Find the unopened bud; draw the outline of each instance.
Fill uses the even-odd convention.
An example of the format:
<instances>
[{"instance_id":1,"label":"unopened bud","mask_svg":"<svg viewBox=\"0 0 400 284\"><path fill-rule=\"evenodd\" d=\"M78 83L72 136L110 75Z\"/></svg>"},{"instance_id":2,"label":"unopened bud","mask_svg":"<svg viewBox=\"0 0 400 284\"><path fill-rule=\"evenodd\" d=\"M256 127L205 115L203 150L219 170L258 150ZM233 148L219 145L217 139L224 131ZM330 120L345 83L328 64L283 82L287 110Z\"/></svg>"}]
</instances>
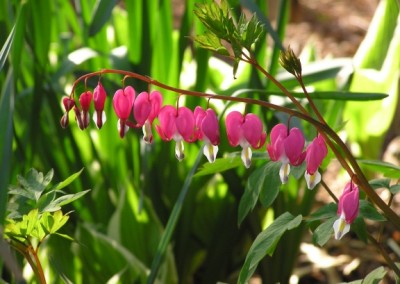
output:
<instances>
[{"instance_id":1,"label":"unopened bud","mask_svg":"<svg viewBox=\"0 0 400 284\"><path fill-rule=\"evenodd\" d=\"M301 76L302 70L300 59L294 54L293 50L289 46L286 51L281 51L279 61L282 67L284 68L290 73L297 77Z\"/></svg>"}]
</instances>

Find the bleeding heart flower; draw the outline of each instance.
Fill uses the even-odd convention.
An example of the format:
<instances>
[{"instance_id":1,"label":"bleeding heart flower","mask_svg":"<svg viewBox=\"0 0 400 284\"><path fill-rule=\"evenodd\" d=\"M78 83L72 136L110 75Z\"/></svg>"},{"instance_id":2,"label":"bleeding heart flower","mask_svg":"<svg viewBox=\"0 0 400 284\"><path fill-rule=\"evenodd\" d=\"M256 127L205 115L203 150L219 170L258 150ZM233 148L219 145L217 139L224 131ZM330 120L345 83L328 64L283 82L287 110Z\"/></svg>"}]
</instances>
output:
<instances>
[{"instance_id":1,"label":"bleeding heart flower","mask_svg":"<svg viewBox=\"0 0 400 284\"><path fill-rule=\"evenodd\" d=\"M280 169L280 177L283 184L288 181L288 176L290 172L290 165L295 166L301 165L304 160L306 154L303 150L305 142L304 136L301 131L297 128L293 128L288 131L287 127L283 124L278 124L272 128L270 136L271 143L267 145L267 150L272 161L281 161L282 165Z\"/></svg>"},{"instance_id":2,"label":"bleeding heart flower","mask_svg":"<svg viewBox=\"0 0 400 284\"><path fill-rule=\"evenodd\" d=\"M79 98L79 102L82 110L80 111L76 106L74 109L79 128L82 130L86 129L88 127L90 120L89 110L92 99L92 94L90 91L86 91L81 94Z\"/></svg>"},{"instance_id":3,"label":"bleeding heart flower","mask_svg":"<svg viewBox=\"0 0 400 284\"><path fill-rule=\"evenodd\" d=\"M156 130L160 136L164 141L169 141L173 140L176 142L175 153L176 157L180 162L184 157L184 147L183 140L190 143L195 141L196 139L194 131L195 129L195 125L194 116L192 111L186 107L180 107L177 109L171 105L167 105L162 107L158 115L158 118L160 125L156 125Z\"/></svg>"},{"instance_id":4,"label":"bleeding heart flower","mask_svg":"<svg viewBox=\"0 0 400 284\"><path fill-rule=\"evenodd\" d=\"M95 111L93 115L93 119L99 129L101 129L106 120L106 116L104 110L105 101L107 96L104 88L100 81L99 80L98 84L94 90L93 95L93 99L94 103Z\"/></svg>"},{"instance_id":5,"label":"bleeding heart flower","mask_svg":"<svg viewBox=\"0 0 400 284\"><path fill-rule=\"evenodd\" d=\"M131 113L133 106L135 98L135 92L134 87L128 86L124 89L120 89L115 92L113 99L113 107L116 114L119 119L118 122L118 130L121 138L123 138L125 134L129 128L126 123Z\"/></svg>"},{"instance_id":6,"label":"bleeding heart flower","mask_svg":"<svg viewBox=\"0 0 400 284\"><path fill-rule=\"evenodd\" d=\"M218 119L214 111L210 108L205 111L204 109L197 105L194 112L194 117L195 121L196 131L195 135L197 139L202 139L205 143L203 150L204 155L205 155L210 163L212 163L215 161L218 150L218 145L220 142L220 135L219 128Z\"/></svg>"},{"instance_id":7,"label":"bleeding heart flower","mask_svg":"<svg viewBox=\"0 0 400 284\"><path fill-rule=\"evenodd\" d=\"M65 111L66 111L62 117L60 121L61 126L64 128L66 128L69 124L69 111L75 107L75 102L72 98L68 97L63 97L62 101Z\"/></svg>"},{"instance_id":8,"label":"bleeding heart flower","mask_svg":"<svg viewBox=\"0 0 400 284\"><path fill-rule=\"evenodd\" d=\"M333 226L335 233L335 239L339 240L347 233L349 232L350 228L350 224L352 224L356 218L358 214L359 210L359 191L358 186L351 182L347 183L341 196L338 203L338 207L337 214L340 217L334 222Z\"/></svg>"},{"instance_id":9,"label":"bleeding heart flower","mask_svg":"<svg viewBox=\"0 0 400 284\"><path fill-rule=\"evenodd\" d=\"M254 114L250 113L243 115L237 111L231 111L227 116L225 121L227 134L230 145L235 147L239 145L242 147L242 152L241 157L244 164L246 168L250 168L251 162L252 152L250 146L256 149L260 148L265 142L266 138L266 134L263 130L262 121Z\"/></svg>"},{"instance_id":10,"label":"bleeding heart flower","mask_svg":"<svg viewBox=\"0 0 400 284\"><path fill-rule=\"evenodd\" d=\"M152 143L153 139L152 128L152 124L154 120L158 115L162 105L163 99L161 93L158 91L154 91L150 93L150 95L146 92L141 92L137 97L134 104L134 116L137 123L140 128L141 126L144 134L143 139L146 143Z\"/></svg>"},{"instance_id":11,"label":"bleeding heart flower","mask_svg":"<svg viewBox=\"0 0 400 284\"><path fill-rule=\"evenodd\" d=\"M319 134L308 146L306 150L306 156L305 158L307 166L305 174L305 178L309 189L313 189L321 180L321 175L318 171L318 169L328 152L327 146L326 146L324 138Z\"/></svg>"}]
</instances>

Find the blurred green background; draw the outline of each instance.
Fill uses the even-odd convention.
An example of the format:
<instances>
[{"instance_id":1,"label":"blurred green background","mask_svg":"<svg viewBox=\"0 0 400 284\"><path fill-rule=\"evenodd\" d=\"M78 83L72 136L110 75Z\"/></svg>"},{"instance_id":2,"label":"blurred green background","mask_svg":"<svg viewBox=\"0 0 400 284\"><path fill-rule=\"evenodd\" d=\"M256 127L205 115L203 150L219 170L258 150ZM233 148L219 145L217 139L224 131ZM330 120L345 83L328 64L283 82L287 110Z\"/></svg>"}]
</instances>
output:
<instances>
[{"instance_id":1,"label":"blurred green background","mask_svg":"<svg viewBox=\"0 0 400 284\"><path fill-rule=\"evenodd\" d=\"M125 1L2 0L0 4L0 161L0 221L6 216L7 186L15 181L16 175L25 173L32 167L44 172L54 168L56 182L84 168L83 174L67 190L72 193L92 188L88 195L70 205L71 217L63 232L72 236L76 243L52 236L43 248L41 254L49 283L69 282L80 283L145 283L155 256L161 256L159 245L172 211L182 190L188 191L174 220L178 222L165 251L156 280L160 283L198 283L235 282L252 241L271 219L290 208L292 213L310 212L312 196L304 203L296 198L304 188L304 181L292 179L272 209L267 210L259 204L238 227L238 208L249 174L265 161L265 148L256 153L252 168L246 172L237 151L228 146L222 120L219 158L228 154L234 158L221 161L213 169L200 154L201 143L186 145L184 161L178 162L174 156L174 143L165 143L157 137L151 146L143 144L141 131L129 131L124 139L119 138L111 102L113 93L122 86L121 76L105 75L101 80L108 93L106 104L107 122L100 131L91 123L89 129L81 131L71 117L71 126L65 130L60 127L59 121L63 113L60 102L62 97L69 94L74 80L82 74L109 68L128 70L149 76L170 86L229 95L241 95L272 100L259 90L276 91L274 86L249 66L241 64L235 81L229 63L194 45L190 37L204 31L192 12L196 1L139 0ZM397 104L400 53L398 11L395 1L381 1L366 39L353 59L316 61L315 51L311 45L302 54L307 84L317 91L369 91L389 94L389 99L364 103L333 100L317 100L318 106L333 129L345 130L361 157L379 158L386 140L385 134L393 125ZM279 1L275 32L269 31L269 45L264 41L255 47L256 57L291 90L296 88L295 81L278 68L278 56L288 23L291 1ZM278 250L274 259L269 258L261 263L258 273L265 281L288 280L295 262L303 227L282 241L287 244ZM252 12L256 12L268 27L269 1L231 1L232 14L238 17L242 5ZM247 109L262 116L267 130L285 116L248 105ZM207 106L207 100L185 97L185 105L193 109L196 105ZM131 78L124 82L135 87L137 93L147 90L147 85ZM178 94L161 90L166 104L175 104ZM222 102L210 102L220 114L229 107ZM310 141L316 131L304 124L304 130ZM202 166L212 174L191 176ZM96 87L98 77L87 81L89 89ZM348 70L341 82L337 80L340 70ZM85 89L83 83L77 87L76 97ZM231 163L226 171L217 174L227 163ZM8 272L4 272L4 278L10 280ZM234 108L244 109L241 104ZM282 104L291 105L283 99Z\"/></svg>"}]
</instances>

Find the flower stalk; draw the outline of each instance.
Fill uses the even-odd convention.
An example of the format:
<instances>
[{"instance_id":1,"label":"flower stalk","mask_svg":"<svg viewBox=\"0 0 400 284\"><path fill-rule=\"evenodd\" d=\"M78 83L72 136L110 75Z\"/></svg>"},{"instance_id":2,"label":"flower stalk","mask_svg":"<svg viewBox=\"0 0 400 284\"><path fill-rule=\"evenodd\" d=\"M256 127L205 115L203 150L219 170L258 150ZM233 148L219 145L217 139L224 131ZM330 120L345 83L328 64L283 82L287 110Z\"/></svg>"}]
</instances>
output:
<instances>
[{"instance_id":1,"label":"flower stalk","mask_svg":"<svg viewBox=\"0 0 400 284\"><path fill-rule=\"evenodd\" d=\"M369 184L366 178L353 155L345 144L333 129L321 121L314 119L292 94L280 83L254 60L250 60L242 59L251 64L275 84L295 104L299 111L267 102L259 99L235 97L206 93L181 89L164 84L147 76L142 75L137 73L123 70L107 69L86 74L80 77L73 83L70 98L73 99L75 89L78 83L96 76L101 76L104 74L118 74L123 75L127 78L134 78L166 90L174 92L178 94L204 98L208 99L212 98L226 101L237 102L256 105L285 113L291 116L297 117L312 124L322 136L329 147L333 152L343 167L352 178L354 183L358 184L368 197L385 215L397 228L400 228L400 218L378 195Z\"/></svg>"}]
</instances>

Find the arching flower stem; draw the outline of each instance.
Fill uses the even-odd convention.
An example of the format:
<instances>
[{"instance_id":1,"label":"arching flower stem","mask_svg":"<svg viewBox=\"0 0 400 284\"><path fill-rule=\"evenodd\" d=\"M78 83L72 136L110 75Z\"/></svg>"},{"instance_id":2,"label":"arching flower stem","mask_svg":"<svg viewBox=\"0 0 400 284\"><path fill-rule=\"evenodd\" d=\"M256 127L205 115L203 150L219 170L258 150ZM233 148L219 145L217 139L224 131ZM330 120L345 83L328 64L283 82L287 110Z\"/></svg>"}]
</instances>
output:
<instances>
[{"instance_id":1,"label":"arching flower stem","mask_svg":"<svg viewBox=\"0 0 400 284\"><path fill-rule=\"evenodd\" d=\"M345 144L337 134L327 125L311 117L307 111L291 94L287 89L257 63L243 59L245 61L253 65L256 69L260 71L278 87L282 90L289 99L295 104L299 111L288 108L257 99L225 96L180 89L166 85L147 76L132 72L123 70L109 69L104 69L99 71L86 74L78 78L73 84L70 97L73 98L75 89L78 83L95 76L100 76L104 74L118 74L137 79L169 91L175 92L181 95L186 95L190 96L217 99L226 101L239 102L257 105L285 113L299 118L308 122L313 125L324 138L326 142L333 152L343 167L353 179L373 202L378 208L382 210L388 219L398 228L400 228L400 218L378 195L369 184L357 162Z\"/></svg>"}]
</instances>

